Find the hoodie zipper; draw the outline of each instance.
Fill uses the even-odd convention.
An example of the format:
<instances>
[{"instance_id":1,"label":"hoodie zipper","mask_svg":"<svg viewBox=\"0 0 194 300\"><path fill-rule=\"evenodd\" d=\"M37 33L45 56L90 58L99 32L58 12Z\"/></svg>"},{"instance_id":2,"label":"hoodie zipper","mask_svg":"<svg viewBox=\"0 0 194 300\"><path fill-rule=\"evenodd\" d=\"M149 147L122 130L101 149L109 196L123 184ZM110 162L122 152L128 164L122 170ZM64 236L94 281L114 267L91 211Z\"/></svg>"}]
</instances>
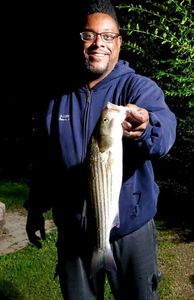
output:
<instances>
[{"instance_id":1,"label":"hoodie zipper","mask_svg":"<svg viewBox=\"0 0 194 300\"><path fill-rule=\"evenodd\" d=\"M91 99L91 93L89 89L87 87L86 100L86 105L84 114L83 125L83 139L82 143L83 141L82 154L82 163L84 160L86 155L87 149L87 141L88 125L89 115Z\"/></svg>"}]
</instances>

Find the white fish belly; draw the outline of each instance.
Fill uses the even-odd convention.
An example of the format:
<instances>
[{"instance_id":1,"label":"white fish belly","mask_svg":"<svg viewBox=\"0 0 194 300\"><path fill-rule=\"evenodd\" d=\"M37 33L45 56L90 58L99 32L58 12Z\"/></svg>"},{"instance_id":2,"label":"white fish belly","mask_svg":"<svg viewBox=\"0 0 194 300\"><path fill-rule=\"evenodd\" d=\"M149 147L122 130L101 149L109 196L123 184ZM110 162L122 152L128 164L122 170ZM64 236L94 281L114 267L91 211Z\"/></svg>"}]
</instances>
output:
<instances>
[{"instance_id":1,"label":"white fish belly","mask_svg":"<svg viewBox=\"0 0 194 300\"><path fill-rule=\"evenodd\" d=\"M122 179L122 145L117 144L114 151L109 150L103 153L99 153L98 147L95 143L93 140L92 150L90 160L90 180L91 198L96 220L96 228L97 240L96 249L107 250L110 246L109 240L111 228L115 225L119 225L114 222L116 217L119 213L119 198ZM112 150L114 149L112 146Z\"/></svg>"}]
</instances>

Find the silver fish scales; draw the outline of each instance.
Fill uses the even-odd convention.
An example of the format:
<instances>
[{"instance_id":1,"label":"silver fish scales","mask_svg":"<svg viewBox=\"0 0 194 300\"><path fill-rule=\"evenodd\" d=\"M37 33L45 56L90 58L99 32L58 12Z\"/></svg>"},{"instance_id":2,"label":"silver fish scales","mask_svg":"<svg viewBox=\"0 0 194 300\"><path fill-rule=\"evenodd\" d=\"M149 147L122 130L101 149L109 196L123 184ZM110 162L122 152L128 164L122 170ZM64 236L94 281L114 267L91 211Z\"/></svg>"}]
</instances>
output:
<instances>
[{"instance_id":1,"label":"silver fish scales","mask_svg":"<svg viewBox=\"0 0 194 300\"><path fill-rule=\"evenodd\" d=\"M96 242L91 263L91 276L100 269L104 268L108 271L110 271L116 267L111 248L110 241L109 243L111 229L115 226L119 226L119 198L122 181L122 138L123 134L122 123L126 116L127 108L123 106L119 106L109 103L108 103L104 110L103 110L95 132L91 139L88 156L90 196L95 217L96 229Z\"/></svg>"}]
</instances>

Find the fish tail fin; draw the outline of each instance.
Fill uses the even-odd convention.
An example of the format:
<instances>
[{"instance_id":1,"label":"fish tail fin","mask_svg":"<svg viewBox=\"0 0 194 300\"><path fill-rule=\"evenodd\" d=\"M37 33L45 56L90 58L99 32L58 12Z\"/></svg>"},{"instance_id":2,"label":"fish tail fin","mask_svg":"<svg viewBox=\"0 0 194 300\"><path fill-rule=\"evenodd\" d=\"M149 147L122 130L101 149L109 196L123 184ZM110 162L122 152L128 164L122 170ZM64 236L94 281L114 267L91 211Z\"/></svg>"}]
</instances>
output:
<instances>
[{"instance_id":1,"label":"fish tail fin","mask_svg":"<svg viewBox=\"0 0 194 300\"><path fill-rule=\"evenodd\" d=\"M105 253L104 256L104 264L105 270L109 272L116 271L117 268L116 265L115 261L111 248L108 248Z\"/></svg>"},{"instance_id":2,"label":"fish tail fin","mask_svg":"<svg viewBox=\"0 0 194 300\"><path fill-rule=\"evenodd\" d=\"M91 277L93 277L95 273L97 273L100 269L104 268L106 271L111 272L114 270L116 270L116 265L111 248L109 248L105 250L98 249L94 250L91 263Z\"/></svg>"}]
</instances>

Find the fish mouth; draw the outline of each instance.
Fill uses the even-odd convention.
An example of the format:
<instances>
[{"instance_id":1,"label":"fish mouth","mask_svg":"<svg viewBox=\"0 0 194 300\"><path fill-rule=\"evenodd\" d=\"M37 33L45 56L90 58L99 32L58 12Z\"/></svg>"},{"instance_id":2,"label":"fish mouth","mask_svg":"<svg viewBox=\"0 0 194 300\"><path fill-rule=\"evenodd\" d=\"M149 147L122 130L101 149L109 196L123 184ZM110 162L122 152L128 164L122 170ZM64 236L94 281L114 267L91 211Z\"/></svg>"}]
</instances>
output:
<instances>
[{"instance_id":1,"label":"fish mouth","mask_svg":"<svg viewBox=\"0 0 194 300\"><path fill-rule=\"evenodd\" d=\"M114 104L110 102L108 102L106 106L107 109L110 109L114 111L119 112L121 111L121 108L117 105Z\"/></svg>"}]
</instances>

